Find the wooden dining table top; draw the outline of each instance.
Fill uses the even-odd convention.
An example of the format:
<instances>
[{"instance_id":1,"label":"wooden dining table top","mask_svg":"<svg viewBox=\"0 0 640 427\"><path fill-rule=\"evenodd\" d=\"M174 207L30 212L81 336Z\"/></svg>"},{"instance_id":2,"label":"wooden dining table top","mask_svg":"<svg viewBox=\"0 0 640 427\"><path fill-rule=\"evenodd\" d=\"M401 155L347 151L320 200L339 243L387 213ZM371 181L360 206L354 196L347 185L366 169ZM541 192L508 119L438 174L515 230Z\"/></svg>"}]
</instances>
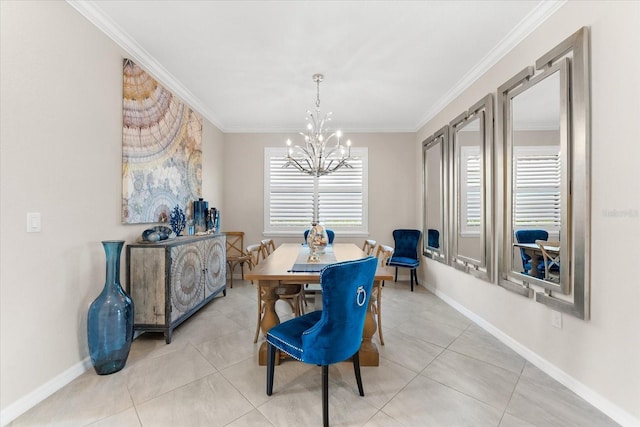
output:
<instances>
[{"instance_id":1,"label":"wooden dining table top","mask_svg":"<svg viewBox=\"0 0 640 427\"><path fill-rule=\"evenodd\" d=\"M320 272L290 272L293 266L302 250L307 248L299 243L283 243L274 252L256 266L250 271L244 274L246 280L270 281L289 280L299 280L302 282L317 282L319 277ZM361 248L352 243L335 243L332 246L337 262L360 259L366 257L366 255ZM388 267L378 265L375 276L375 280L393 280L392 270Z\"/></svg>"},{"instance_id":2,"label":"wooden dining table top","mask_svg":"<svg viewBox=\"0 0 640 427\"><path fill-rule=\"evenodd\" d=\"M537 243L524 243L514 242L513 246L526 249L530 249L538 251L540 250L540 248ZM549 252L559 253L560 251L560 247L558 246L547 245L543 245L544 249Z\"/></svg>"}]
</instances>

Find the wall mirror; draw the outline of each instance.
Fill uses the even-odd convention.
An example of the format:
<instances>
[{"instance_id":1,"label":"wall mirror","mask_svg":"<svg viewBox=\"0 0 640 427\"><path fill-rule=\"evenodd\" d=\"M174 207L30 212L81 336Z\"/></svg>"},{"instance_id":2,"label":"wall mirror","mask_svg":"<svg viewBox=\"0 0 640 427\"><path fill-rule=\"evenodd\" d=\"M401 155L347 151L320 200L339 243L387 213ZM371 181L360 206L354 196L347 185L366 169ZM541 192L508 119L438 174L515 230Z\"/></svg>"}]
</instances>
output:
<instances>
[{"instance_id":1,"label":"wall mirror","mask_svg":"<svg viewBox=\"0 0 640 427\"><path fill-rule=\"evenodd\" d=\"M451 178L452 185L451 198L451 244L451 262L453 266L485 280L492 281L493 250L492 183L493 113L493 96L489 94L450 123L451 133L450 140Z\"/></svg>"},{"instance_id":2,"label":"wall mirror","mask_svg":"<svg viewBox=\"0 0 640 427\"><path fill-rule=\"evenodd\" d=\"M448 206L447 202L448 186L448 153L449 127L445 126L423 142L423 223L423 255L444 263L448 263Z\"/></svg>"},{"instance_id":3,"label":"wall mirror","mask_svg":"<svg viewBox=\"0 0 640 427\"><path fill-rule=\"evenodd\" d=\"M499 285L526 296L536 295L536 301L549 305L554 309L588 319L589 211L589 83L588 32L584 27L535 62L535 67L527 67L499 88L499 130L498 158L503 172L500 178L499 222L502 226L499 237Z\"/></svg>"}]
</instances>

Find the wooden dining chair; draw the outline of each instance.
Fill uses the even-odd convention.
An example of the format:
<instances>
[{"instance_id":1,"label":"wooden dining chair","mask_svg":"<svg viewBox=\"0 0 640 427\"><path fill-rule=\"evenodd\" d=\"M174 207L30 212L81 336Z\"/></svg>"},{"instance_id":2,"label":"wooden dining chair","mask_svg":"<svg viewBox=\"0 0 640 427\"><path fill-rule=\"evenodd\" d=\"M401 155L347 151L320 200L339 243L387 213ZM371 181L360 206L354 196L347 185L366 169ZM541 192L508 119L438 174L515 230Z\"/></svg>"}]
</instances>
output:
<instances>
[{"instance_id":1,"label":"wooden dining chair","mask_svg":"<svg viewBox=\"0 0 640 427\"><path fill-rule=\"evenodd\" d=\"M271 254L274 250L275 252L275 244L273 239L265 239L261 241L261 242L266 252L267 256Z\"/></svg>"},{"instance_id":2,"label":"wooden dining chair","mask_svg":"<svg viewBox=\"0 0 640 427\"><path fill-rule=\"evenodd\" d=\"M251 256L250 257L249 268L252 269L259 264L261 259L266 259L267 256L266 249L262 243L258 244L249 245L246 249L245 253Z\"/></svg>"},{"instance_id":3,"label":"wooden dining chair","mask_svg":"<svg viewBox=\"0 0 640 427\"><path fill-rule=\"evenodd\" d=\"M559 276L553 275L550 273L553 271L559 273L560 269L560 250L559 252L561 241L537 240L535 241L543 255L544 269L544 280L553 281L559 280ZM552 251L548 249L549 247L558 248L558 251Z\"/></svg>"},{"instance_id":4,"label":"wooden dining chair","mask_svg":"<svg viewBox=\"0 0 640 427\"><path fill-rule=\"evenodd\" d=\"M259 264L261 259L266 259L266 251L262 243L258 244L251 245L246 248L246 252L251 256L249 267L251 269ZM259 286L257 286L257 304L258 308L257 317L257 325L254 340L255 344L259 335L260 329L261 319L265 309L264 301L263 297L263 293ZM253 281L250 282L253 284Z\"/></svg>"},{"instance_id":5,"label":"wooden dining chair","mask_svg":"<svg viewBox=\"0 0 640 427\"><path fill-rule=\"evenodd\" d=\"M384 345L384 339L383 339L381 310L382 304L382 290L384 285L384 281L376 281L374 285L372 293L372 314L376 317L379 337L381 345ZM388 261L392 256L395 249L390 246L380 244L377 249L376 256L378 258L380 266L387 266Z\"/></svg>"},{"instance_id":6,"label":"wooden dining chair","mask_svg":"<svg viewBox=\"0 0 640 427\"><path fill-rule=\"evenodd\" d=\"M366 239L363 245L362 250L367 256L372 255L377 242L374 240L370 239Z\"/></svg>"},{"instance_id":7,"label":"wooden dining chair","mask_svg":"<svg viewBox=\"0 0 640 427\"><path fill-rule=\"evenodd\" d=\"M275 291L279 298L289 304L295 317L304 314L304 308L302 304L303 292L302 284L297 283L281 282ZM269 247L274 248L273 240L264 240L259 244L251 245L247 247L246 252L251 255L251 259L250 268L257 266L261 260L265 260L270 255ZM256 330L253 343L257 343L260 331L261 320L265 310L264 295L265 291L258 285L257 290L258 314Z\"/></svg>"},{"instance_id":8,"label":"wooden dining chair","mask_svg":"<svg viewBox=\"0 0 640 427\"><path fill-rule=\"evenodd\" d=\"M233 273L236 266L240 265L242 278L244 281L244 263L249 264L251 261L251 256L244 251L244 232L240 231L229 231L222 233L226 235L226 259L230 276L230 288L233 288Z\"/></svg>"}]
</instances>

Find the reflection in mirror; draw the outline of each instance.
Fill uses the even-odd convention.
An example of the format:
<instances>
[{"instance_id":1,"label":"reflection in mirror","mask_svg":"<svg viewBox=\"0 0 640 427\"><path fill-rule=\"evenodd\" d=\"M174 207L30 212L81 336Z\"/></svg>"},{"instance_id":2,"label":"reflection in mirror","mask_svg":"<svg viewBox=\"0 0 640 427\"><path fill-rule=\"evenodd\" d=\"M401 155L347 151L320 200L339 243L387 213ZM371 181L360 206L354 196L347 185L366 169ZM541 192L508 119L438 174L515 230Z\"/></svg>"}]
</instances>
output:
<instances>
[{"instance_id":1,"label":"reflection in mirror","mask_svg":"<svg viewBox=\"0 0 640 427\"><path fill-rule=\"evenodd\" d=\"M536 301L581 318L588 318L589 178L589 85L588 30L583 28L536 61L536 71L531 67L526 68L499 88L499 131L498 158L502 160L500 182L499 205L505 208L498 212L500 250L498 263L500 270L499 285L528 297L536 293Z\"/></svg>"},{"instance_id":2,"label":"reflection in mirror","mask_svg":"<svg viewBox=\"0 0 640 427\"><path fill-rule=\"evenodd\" d=\"M447 170L448 126L445 126L423 142L423 181L424 225L423 254L428 257L444 263L448 263L447 221L448 209L446 200L447 188Z\"/></svg>"},{"instance_id":3,"label":"reflection in mirror","mask_svg":"<svg viewBox=\"0 0 640 427\"><path fill-rule=\"evenodd\" d=\"M493 96L489 95L452 121L451 126L451 144L450 153L453 160L452 183L451 252L452 263L457 268L492 282L492 217L491 213L492 199L492 181L493 109Z\"/></svg>"},{"instance_id":4,"label":"reflection in mirror","mask_svg":"<svg viewBox=\"0 0 640 427\"><path fill-rule=\"evenodd\" d=\"M510 96L511 110L511 178L510 191L512 243L511 273L524 275L519 279L567 294L568 276L558 261L565 256L566 246L559 243L563 234L562 225L566 223L566 201L568 197L568 184L562 170L562 159L567 156L566 113L566 96L560 96L566 89L567 62L563 61L523 85Z\"/></svg>"}]
</instances>

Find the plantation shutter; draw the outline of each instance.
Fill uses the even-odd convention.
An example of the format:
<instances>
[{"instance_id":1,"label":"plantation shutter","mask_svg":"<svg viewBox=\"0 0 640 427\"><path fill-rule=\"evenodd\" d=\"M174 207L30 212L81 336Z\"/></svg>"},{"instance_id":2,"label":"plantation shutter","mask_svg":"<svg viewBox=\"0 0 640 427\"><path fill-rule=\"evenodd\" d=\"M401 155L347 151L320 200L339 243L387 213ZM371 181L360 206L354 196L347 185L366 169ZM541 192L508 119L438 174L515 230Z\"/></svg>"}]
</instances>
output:
<instances>
[{"instance_id":1,"label":"plantation shutter","mask_svg":"<svg viewBox=\"0 0 640 427\"><path fill-rule=\"evenodd\" d=\"M281 156L275 155L268 158L270 171L269 180L269 196L270 202L269 211L270 227L298 227L307 226L312 222L313 212L314 182L313 177L300 173L296 168L283 168L286 162L283 151Z\"/></svg>"},{"instance_id":2,"label":"plantation shutter","mask_svg":"<svg viewBox=\"0 0 640 427\"><path fill-rule=\"evenodd\" d=\"M559 149L555 147L522 147L519 151L517 146L514 150L514 175L513 179L514 195L513 212L514 224L516 228L531 228L560 229L561 213L560 199L561 191L561 165Z\"/></svg>"},{"instance_id":3,"label":"plantation shutter","mask_svg":"<svg viewBox=\"0 0 640 427\"><path fill-rule=\"evenodd\" d=\"M309 227L313 218L313 208L314 196L318 196L319 219L322 224L331 229L347 231L366 232L367 226L366 202L367 198L366 179L367 148L352 148L352 155L357 158L350 161L352 168L344 167L330 174L320 177L317 181L311 176L307 175L292 167L284 168L285 162L286 148L265 148L265 214L265 232L290 232L303 230Z\"/></svg>"},{"instance_id":4,"label":"plantation shutter","mask_svg":"<svg viewBox=\"0 0 640 427\"><path fill-rule=\"evenodd\" d=\"M461 234L478 234L480 231L482 207L482 197L481 184L482 168L480 154L480 148L476 146L463 146L461 149L461 171L460 196Z\"/></svg>"},{"instance_id":5,"label":"plantation shutter","mask_svg":"<svg viewBox=\"0 0 640 427\"><path fill-rule=\"evenodd\" d=\"M363 198L363 160L361 158L349 162L354 168L342 168L336 171L331 174L320 177L318 190L319 198L319 217L321 222L328 227L333 228L344 226L349 227L361 227L364 221L363 214L364 199Z\"/></svg>"}]
</instances>

